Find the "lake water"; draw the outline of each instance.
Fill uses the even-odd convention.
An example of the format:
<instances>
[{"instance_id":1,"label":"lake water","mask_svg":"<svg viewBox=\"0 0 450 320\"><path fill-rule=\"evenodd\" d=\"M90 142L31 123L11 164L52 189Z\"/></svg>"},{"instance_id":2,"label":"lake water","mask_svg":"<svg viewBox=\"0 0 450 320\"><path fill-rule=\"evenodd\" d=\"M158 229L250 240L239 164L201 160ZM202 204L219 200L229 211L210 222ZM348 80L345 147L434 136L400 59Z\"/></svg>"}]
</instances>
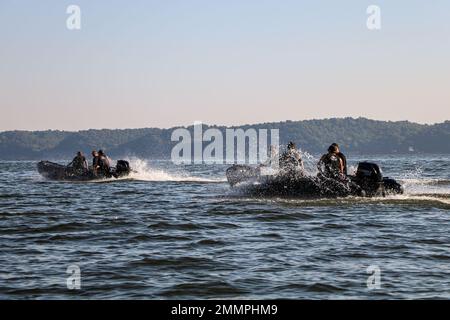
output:
<instances>
[{"instance_id":1,"label":"lake water","mask_svg":"<svg viewBox=\"0 0 450 320\"><path fill-rule=\"evenodd\" d=\"M147 161L132 159L132 166L138 171L128 179L82 183L57 182L47 181L37 174L36 162L0 162L0 298L15 299L85 299L89 298L112 299L151 299L282 298L331 299L450 298L450 156L349 156L351 165L356 166L352 159L372 160L380 164L386 176L399 179L405 186L406 194L384 198L300 199L251 197L244 192L231 190L225 180L225 166L176 166L166 161ZM68 290L67 283L69 265L80 268L81 289ZM375 287L366 284L375 269Z\"/></svg>"}]
</instances>

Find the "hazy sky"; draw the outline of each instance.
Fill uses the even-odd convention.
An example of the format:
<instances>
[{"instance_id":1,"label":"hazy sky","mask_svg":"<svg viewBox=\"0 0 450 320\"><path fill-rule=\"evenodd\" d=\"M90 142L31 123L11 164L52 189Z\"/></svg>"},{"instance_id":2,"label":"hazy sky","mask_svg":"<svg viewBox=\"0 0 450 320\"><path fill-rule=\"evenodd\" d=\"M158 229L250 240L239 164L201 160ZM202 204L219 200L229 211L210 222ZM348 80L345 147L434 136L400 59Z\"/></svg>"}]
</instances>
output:
<instances>
[{"instance_id":1,"label":"hazy sky","mask_svg":"<svg viewBox=\"0 0 450 320\"><path fill-rule=\"evenodd\" d=\"M162 127L191 123L196 120L213 124L237 124L347 116L432 123L450 119L450 0L425 1L421 0L372 1L356 0L330 1L250 0L161 0L157 1L47 0L0 0L0 130L23 129L60 129ZM81 30L70 31L66 27L66 9L71 3L81 7ZM371 31L366 28L367 7L372 4L381 6L381 31Z\"/></svg>"}]
</instances>

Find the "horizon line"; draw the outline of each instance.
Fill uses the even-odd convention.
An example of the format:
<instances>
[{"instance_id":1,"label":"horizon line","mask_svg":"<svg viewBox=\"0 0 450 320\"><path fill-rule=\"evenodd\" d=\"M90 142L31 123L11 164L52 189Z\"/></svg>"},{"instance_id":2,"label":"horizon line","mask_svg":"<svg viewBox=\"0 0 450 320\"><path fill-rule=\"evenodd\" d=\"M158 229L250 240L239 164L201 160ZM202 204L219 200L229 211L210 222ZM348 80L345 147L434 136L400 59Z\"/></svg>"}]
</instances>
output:
<instances>
[{"instance_id":1,"label":"horizon line","mask_svg":"<svg viewBox=\"0 0 450 320\"><path fill-rule=\"evenodd\" d=\"M94 130L129 130L152 129L167 130L175 128L187 128L194 125L195 122L200 122L204 125L211 127L221 127L230 128L248 126L266 124L278 124L292 122L324 121L329 120L343 120L347 119L358 120L366 120L378 122L386 122L399 123L403 122L425 126L431 126L445 123L450 121L449 119L443 120L441 122L427 123L421 123L405 119L406 120L385 120L375 119L364 117L353 117L349 116L347 117L340 117L318 118L307 119L297 120L289 120L289 119L277 121L269 122L248 123L234 124L230 125L220 124L212 124L200 121L200 120L195 121L191 124L187 125L175 125L168 127L156 127L152 126L146 127L141 127L107 128L98 128L78 129L74 130L60 129L39 129L35 130L25 129L0 130L0 134L4 133L13 132L45 132L49 131L64 132L78 132Z\"/></svg>"}]
</instances>

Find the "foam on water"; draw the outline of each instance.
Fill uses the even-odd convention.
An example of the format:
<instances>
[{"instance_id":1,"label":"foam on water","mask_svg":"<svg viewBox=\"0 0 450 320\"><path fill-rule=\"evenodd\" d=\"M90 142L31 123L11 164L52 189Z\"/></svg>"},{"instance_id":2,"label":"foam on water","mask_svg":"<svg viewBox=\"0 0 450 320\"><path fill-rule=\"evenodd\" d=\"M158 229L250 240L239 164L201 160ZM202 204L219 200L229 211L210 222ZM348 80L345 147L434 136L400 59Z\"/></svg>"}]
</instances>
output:
<instances>
[{"instance_id":1,"label":"foam on water","mask_svg":"<svg viewBox=\"0 0 450 320\"><path fill-rule=\"evenodd\" d=\"M130 179L142 181L154 181L191 182L197 182L214 183L226 181L226 178L210 178L194 176L184 171L180 170L174 172L173 170L169 171L165 169L159 168L155 168L147 161L142 159L136 158L132 158L134 159L129 159L130 165L133 170L133 172L127 177L124 179Z\"/></svg>"},{"instance_id":2,"label":"foam on water","mask_svg":"<svg viewBox=\"0 0 450 320\"><path fill-rule=\"evenodd\" d=\"M342 198L311 198L267 197L248 197L248 194L236 192L228 193L229 198L237 197L238 201L250 202L274 203L292 205L302 207L347 207L357 205L392 205L420 207L425 206L437 207L441 208L450 209L450 197L438 194L421 194L413 195L409 194L397 195L391 195L384 197L373 197L369 198L355 197L351 196Z\"/></svg>"},{"instance_id":3,"label":"foam on water","mask_svg":"<svg viewBox=\"0 0 450 320\"><path fill-rule=\"evenodd\" d=\"M423 168L417 167L412 170L408 171L398 177L399 182L403 185L406 195L442 194L446 195L450 194L450 180L446 179L432 178L424 176Z\"/></svg>"}]
</instances>

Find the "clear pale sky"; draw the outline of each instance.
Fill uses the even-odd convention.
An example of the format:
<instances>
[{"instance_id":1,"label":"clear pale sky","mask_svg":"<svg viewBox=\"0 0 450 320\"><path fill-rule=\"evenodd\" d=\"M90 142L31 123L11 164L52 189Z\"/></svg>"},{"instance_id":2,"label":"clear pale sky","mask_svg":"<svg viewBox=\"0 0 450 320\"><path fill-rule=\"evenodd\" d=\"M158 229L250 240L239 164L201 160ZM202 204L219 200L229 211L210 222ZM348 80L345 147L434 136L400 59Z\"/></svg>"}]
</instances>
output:
<instances>
[{"instance_id":1,"label":"clear pale sky","mask_svg":"<svg viewBox=\"0 0 450 320\"><path fill-rule=\"evenodd\" d=\"M269 0L161 0L157 1L47 0L38 1L0 0L0 130L25 129L61 129L163 127L192 124L196 120L212 124L236 124L349 116L388 120L407 120L423 123L435 123L450 119L450 0L425 1L421 0L372 1L356 0L330 1ZM81 30L71 31L66 28L66 9L71 3L81 7ZM367 7L372 4L381 6L381 31L369 31L366 26Z\"/></svg>"}]
</instances>

